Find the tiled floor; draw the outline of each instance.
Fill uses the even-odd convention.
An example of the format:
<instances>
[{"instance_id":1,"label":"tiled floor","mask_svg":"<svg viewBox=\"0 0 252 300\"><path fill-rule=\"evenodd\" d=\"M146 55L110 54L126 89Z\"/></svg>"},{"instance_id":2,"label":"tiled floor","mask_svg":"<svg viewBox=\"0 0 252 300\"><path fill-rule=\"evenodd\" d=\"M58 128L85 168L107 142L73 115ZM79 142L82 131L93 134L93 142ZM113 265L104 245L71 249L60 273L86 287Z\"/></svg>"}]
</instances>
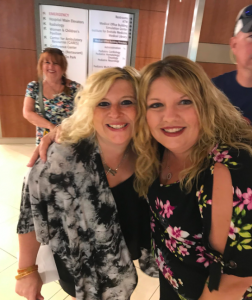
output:
<instances>
[{"instance_id":1,"label":"tiled floor","mask_svg":"<svg viewBox=\"0 0 252 300\"><path fill-rule=\"evenodd\" d=\"M30 156L34 149L34 145L0 145L0 230L0 299L12 300L25 299L14 293L15 282L15 278L17 267L17 263L18 241L16 233L16 227L19 213L20 197L23 177L27 170L26 164L27 164ZM139 269L137 261L136 265L139 278L138 285L131 298L131 300L159 300L159 283L158 279L150 278ZM41 294L43 295L45 300L56 300L71 299L60 287L60 286L56 281L43 286Z\"/></svg>"}]
</instances>

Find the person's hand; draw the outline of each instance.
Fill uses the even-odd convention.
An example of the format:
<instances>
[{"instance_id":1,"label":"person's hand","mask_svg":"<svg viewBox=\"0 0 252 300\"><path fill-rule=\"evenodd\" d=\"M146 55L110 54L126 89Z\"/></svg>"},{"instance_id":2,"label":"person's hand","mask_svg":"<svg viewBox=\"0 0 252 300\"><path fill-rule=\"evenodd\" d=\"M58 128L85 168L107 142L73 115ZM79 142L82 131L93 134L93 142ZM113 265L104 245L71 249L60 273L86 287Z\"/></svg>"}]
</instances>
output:
<instances>
[{"instance_id":1,"label":"person's hand","mask_svg":"<svg viewBox=\"0 0 252 300\"><path fill-rule=\"evenodd\" d=\"M57 127L42 138L40 143L38 147L37 146L31 157L29 163L28 161L27 167L32 167L35 163L39 156L40 156L42 161L45 162L46 162L47 158L47 151L49 147L53 142L57 142L58 136L59 138L60 127L61 126Z\"/></svg>"},{"instance_id":2,"label":"person's hand","mask_svg":"<svg viewBox=\"0 0 252 300\"><path fill-rule=\"evenodd\" d=\"M35 300L40 299L38 300L43 300L44 298L41 294L41 288L43 284L38 272L36 271L16 281L16 283L15 292L20 296L24 297L28 300Z\"/></svg>"}]
</instances>

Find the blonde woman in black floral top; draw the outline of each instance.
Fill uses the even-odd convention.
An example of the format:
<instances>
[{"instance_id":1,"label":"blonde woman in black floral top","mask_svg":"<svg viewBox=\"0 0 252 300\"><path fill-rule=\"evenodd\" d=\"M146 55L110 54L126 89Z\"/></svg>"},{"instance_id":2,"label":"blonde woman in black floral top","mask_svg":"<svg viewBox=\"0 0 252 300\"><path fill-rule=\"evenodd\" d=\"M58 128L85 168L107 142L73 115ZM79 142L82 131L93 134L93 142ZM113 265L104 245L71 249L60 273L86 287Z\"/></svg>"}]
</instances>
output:
<instances>
[{"instance_id":1,"label":"blonde woman in black floral top","mask_svg":"<svg viewBox=\"0 0 252 300\"><path fill-rule=\"evenodd\" d=\"M136 164L136 179L135 186L140 195L147 196L151 212L152 249L160 271L160 300L229 300L252 299L252 235L252 129L223 94L214 87L200 66L183 57L171 56L145 67L140 83L139 113L136 124L135 147L139 155Z\"/></svg>"}]
</instances>

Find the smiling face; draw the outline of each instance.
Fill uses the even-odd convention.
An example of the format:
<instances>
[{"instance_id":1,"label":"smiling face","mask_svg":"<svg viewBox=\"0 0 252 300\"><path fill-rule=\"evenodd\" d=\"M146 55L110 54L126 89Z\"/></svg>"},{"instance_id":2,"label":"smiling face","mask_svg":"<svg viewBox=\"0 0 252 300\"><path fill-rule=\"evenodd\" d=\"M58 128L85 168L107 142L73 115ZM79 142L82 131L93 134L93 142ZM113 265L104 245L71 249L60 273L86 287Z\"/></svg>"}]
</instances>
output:
<instances>
[{"instance_id":1,"label":"smiling face","mask_svg":"<svg viewBox=\"0 0 252 300\"><path fill-rule=\"evenodd\" d=\"M43 59L42 69L43 73L44 76L48 79L52 81L56 81L61 79L64 73L64 72L61 67L53 57L48 55L48 56Z\"/></svg>"},{"instance_id":2,"label":"smiling face","mask_svg":"<svg viewBox=\"0 0 252 300\"><path fill-rule=\"evenodd\" d=\"M104 143L112 145L116 145L127 146L129 143L132 137L135 120L137 111L136 110L136 102L135 93L132 85L129 81L121 79L117 79L112 85L109 90L105 97L98 103L94 110L93 122L96 133L97 138L100 143Z\"/></svg>"},{"instance_id":3,"label":"smiling face","mask_svg":"<svg viewBox=\"0 0 252 300\"><path fill-rule=\"evenodd\" d=\"M197 142L199 135L199 123L197 113L193 103L188 97L175 89L170 82L168 78L164 77L159 77L158 79L154 80L150 87L149 93L147 97L147 120L151 133L155 139L165 147L175 154L187 153L193 145Z\"/></svg>"}]
</instances>

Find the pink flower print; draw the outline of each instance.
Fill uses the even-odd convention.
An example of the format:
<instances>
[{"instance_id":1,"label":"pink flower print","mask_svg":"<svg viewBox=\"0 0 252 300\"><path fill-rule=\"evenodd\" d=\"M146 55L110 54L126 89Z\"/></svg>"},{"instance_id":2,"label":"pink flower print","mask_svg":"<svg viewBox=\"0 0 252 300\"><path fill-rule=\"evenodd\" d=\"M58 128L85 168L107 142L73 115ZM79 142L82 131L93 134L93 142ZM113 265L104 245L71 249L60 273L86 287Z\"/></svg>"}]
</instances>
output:
<instances>
[{"instance_id":1,"label":"pink flower print","mask_svg":"<svg viewBox=\"0 0 252 300\"><path fill-rule=\"evenodd\" d=\"M160 250L158 250L158 255L155 260L156 260L156 262L160 270L164 269L163 268L164 263L164 259L162 253L161 254Z\"/></svg>"},{"instance_id":2,"label":"pink flower print","mask_svg":"<svg viewBox=\"0 0 252 300\"><path fill-rule=\"evenodd\" d=\"M239 200L238 201L234 201L233 204L233 206L237 206L237 204L240 209L241 212L244 208L245 203L246 204L243 198L243 194L242 194L240 189L237 186L235 192L235 193Z\"/></svg>"},{"instance_id":3,"label":"pink flower print","mask_svg":"<svg viewBox=\"0 0 252 300\"><path fill-rule=\"evenodd\" d=\"M161 266L161 261L160 263L159 259L156 258L155 260L159 269L161 268L160 264Z\"/></svg>"},{"instance_id":4,"label":"pink flower print","mask_svg":"<svg viewBox=\"0 0 252 300\"><path fill-rule=\"evenodd\" d=\"M185 243L187 248L191 248L190 245L194 245L195 243L195 242L188 240L185 239L184 241L184 245Z\"/></svg>"},{"instance_id":5,"label":"pink flower print","mask_svg":"<svg viewBox=\"0 0 252 300\"><path fill-rule=\"evenodd\" d=\"M171 269L166 266L164 266L163 270L163 274L165 277L167 273L168 274L171 276L173 276L173 271L172 273Z\"/></svg>"},{"instance_id":6,"label":"pink flower print","mask_svg":"<svg viewBox=\"0 0 252 300\"><path fill-rule=\"evenodd\" d=\"M204 263L204 266L207 267L209 266L212 261L211 261L209 257L205 257L204 254L204 252L202 252L196 255L201 257L199 258L198 258L196 262L203 263Z\"/></svg>"},{"instance_id":7,"label":"pink flower print","mask_svg":"<svg viewBox=\"0 0 252 300\"><path fill-rule=\"evenodd\" d=\"M176 241L175 239L171 237L170 240L165 240L165 243L168 249L172 252L174 252L174 251L176 247L177 242Z\"/></svg>"},{"instance_id":8,"label":"pink flower print","mask_svg":"<svg viewBox=\"0 0 252 300\"><path fill-rule=\"evenodd\" d=\"M154 227L155 227L155 223L152 222L150 223L151 229L154 233L155 232Z\"/></svg>"},{"instance_id":9,"label":"pink flower print","mask_svg":"<svg viewBox=\"0 0 252 300\"><path fill-rule=\"evenodd\" d=\"M244 203L247 204L247 209L250 210L252 209L252 190L249 188L247 188L247 193L243 193Z\"/></svg>"},{"instance_id":10,"label":"pink flower print","mask_svg":"<svg viewBox=\"0 0 252 300\"><path fill-rule=\"evenodd\" d=\"M159 252L159 257L161 262L164 262L164 258L161 252Z\"/></svg>"},{"instance_id":11,"label":"pink flower print","mask_svg":"<svg viewBox=\"0 0 252 300\"><path fill-rule=\"evenodd\" d=\"M229 155L228 154L228 150L224 151L221 153L216 150L213 152L215 156L214 159L214 161L218 162L222 162L224 158L225 159L228 158L226 159L233 158Z\"/></svg>"},{"instance_id":12,"label":"pink flower print","mask_svg":"<svg viewBox=\"0 0 252 300\"><path fill-rule=\"evenodd\" d=\"M202 206L201 206L199 206L199 210L200 210L201 217L204 217L202 216L203 208Z\"/></svg>"},{"instance_id":13,"label":"pink flower print","mask_svg":"<svg viewBox=\"0 0 252 300\"><path fill-rule=\"evenodd\" d=\"M196 239L201 239L202 238L202 234L197 234L192 237Z\"/></svg>"},{"instance_id":14,"label":"pink flower print","mask_svg":"<svg viewBox=\"0 0 252 300\"><path fill-rule=\"evenodd\" d=\"M240 189L237 187L236 188L235 192L237 196L240 200L242 200L242 196L243 196Z\"/></svg>"},{"instance_id":15,"label":"pink flower print","mask_svg":"<svg viewBox=\"0 0 252 300\"><path fill-rule=\"evenodd\" d=\"M198 197L198 202L200 200L201 196L201 194L205 191L203 190L204 186L202 185L200 188L200 190L196 192L196 196Z\"/></svg>"},{"instance_id":16,"label":"pink flower print","mask_svg":"<svg viewBox=\"0 0 252 300\"><path fill-rule=\"evenodd\" d=\"M183 239L189 236L189 233L185 231L183 231L182 232L181 227L176 227L172 228L170 225L167 229L167 231L170 237L172 237L182 242L185 240Z\"/></svg>"},{"instance_id":17,"label":"pink flower print","mask_svg":"<svg viewBox=\"0 0 252 300\"><path fill-rule=\"evenodd\" d=\"M235 227L233 222L231 220L231 223L229 233L229 237L233 240L237 239L236 238L236 232L237 234L240 230L240 228Z\"/></svg>"},{"instance_id":18,"label":"pink flower print","mask_svg":"<svg viewBox=\"0 0 252 300\"><path fill-rule=\"evenodd\" d=\"M177 289L179 288L177 287L179 287L177 282L176 279L172 278L170 282L171 282L172 286Z\"/></svg>"},{"instance_id":19,"label":"pink flower print","mask_svg":"<svg viewBox=\"0 0 252 300\"><path fill-rule=\"evenodd\" d=\"M202 252L206 251L206 248L203 246L197 246L196 249L196 251Z\"/></svg>"},{"instance_id":20,"label":"pink flower print","mask_svg":"<svg viewBox=\"0 0 252 300\"><path fill-rule=\"evenodd\" d=\"M209 201L208 199L206 203L210 205L212 205L212 200L210 198Z\"/></svg>"},{"instance_id":21,"label":"pink flower print","mask_svg":"<svg viewBox=\"0 0 252 300\"><path fill-rule=\"evenodd\" d=\"M183 256L189 255L189 252L187 250L187 248L186 248L181 245L180 247L179 245L179 251L178 249L179 254L181 254Z\"/></svg>"},{"instance_id":22,"label":"pink flower print","mask_svg":"<svg viewBox=\"0 0 252 300\"><path fill-rule=\"evenodd\" d=\"M179 284L183 286L183 283L181 279L178 279Z\"/></svg>"},{"instance_id":23,"label":"pink flower print","mask_svg":"<svg viewBox=\"0 0 252 300\"><path fill-rule=\"evenodd\" d=\"M160 200L158 198L155 200L156 206L157 211L158 210L160 206ZM162 202L162 201L161 200L161 202Z\"/></svg>"},{"instance_id":24,"label":"pink flower print","mask_svg":"<svg viewBox=\"0 0 252 300\"><path fill-rule=\"evenodd\" d=\"M151 228L152 231L155 232L154 228L155 226L154 220L153 216L152 216L150 224Z\"/></svg>"},{"instance_id":25,"label":"pink flower print","mask_svg":"<svg viewBox=\"0 0 252 300\"><path fill-rule=\"evenodd\" d=\"M156 209L159 210L159 214L164 218L166 217L168 218L173 214L173 210L176 208L170 205L170 201L168 200L167 199L166 204L163 204L162 200L161 200L157 198L155 201L156 205Z\"/></svg>"},{"instance_id":26,"label":"pink flower print","mask_svg":"<svg viewBox=\"0 0 252 300\"><path fill-rule=\"evenodd\" d=\"M219 145L217 143L214 148L208 153L211 154L215 153L217 148L218 148Z\"/></svg>"},{"instance_id":27,"label":"pink flower print","mask_svg":"<svg viewBox=\"0 0 252 300\"><path fill-rule=\"evenodd\" d=\"M164 219L166 214L167 219L168 217L169 219L172 214L173 216L173 210L176 208L170 205L170 201L168 200L167 199L166 204L164 204L162 213L161 214L163 217Z\"/></svg>"}]
</instances>

